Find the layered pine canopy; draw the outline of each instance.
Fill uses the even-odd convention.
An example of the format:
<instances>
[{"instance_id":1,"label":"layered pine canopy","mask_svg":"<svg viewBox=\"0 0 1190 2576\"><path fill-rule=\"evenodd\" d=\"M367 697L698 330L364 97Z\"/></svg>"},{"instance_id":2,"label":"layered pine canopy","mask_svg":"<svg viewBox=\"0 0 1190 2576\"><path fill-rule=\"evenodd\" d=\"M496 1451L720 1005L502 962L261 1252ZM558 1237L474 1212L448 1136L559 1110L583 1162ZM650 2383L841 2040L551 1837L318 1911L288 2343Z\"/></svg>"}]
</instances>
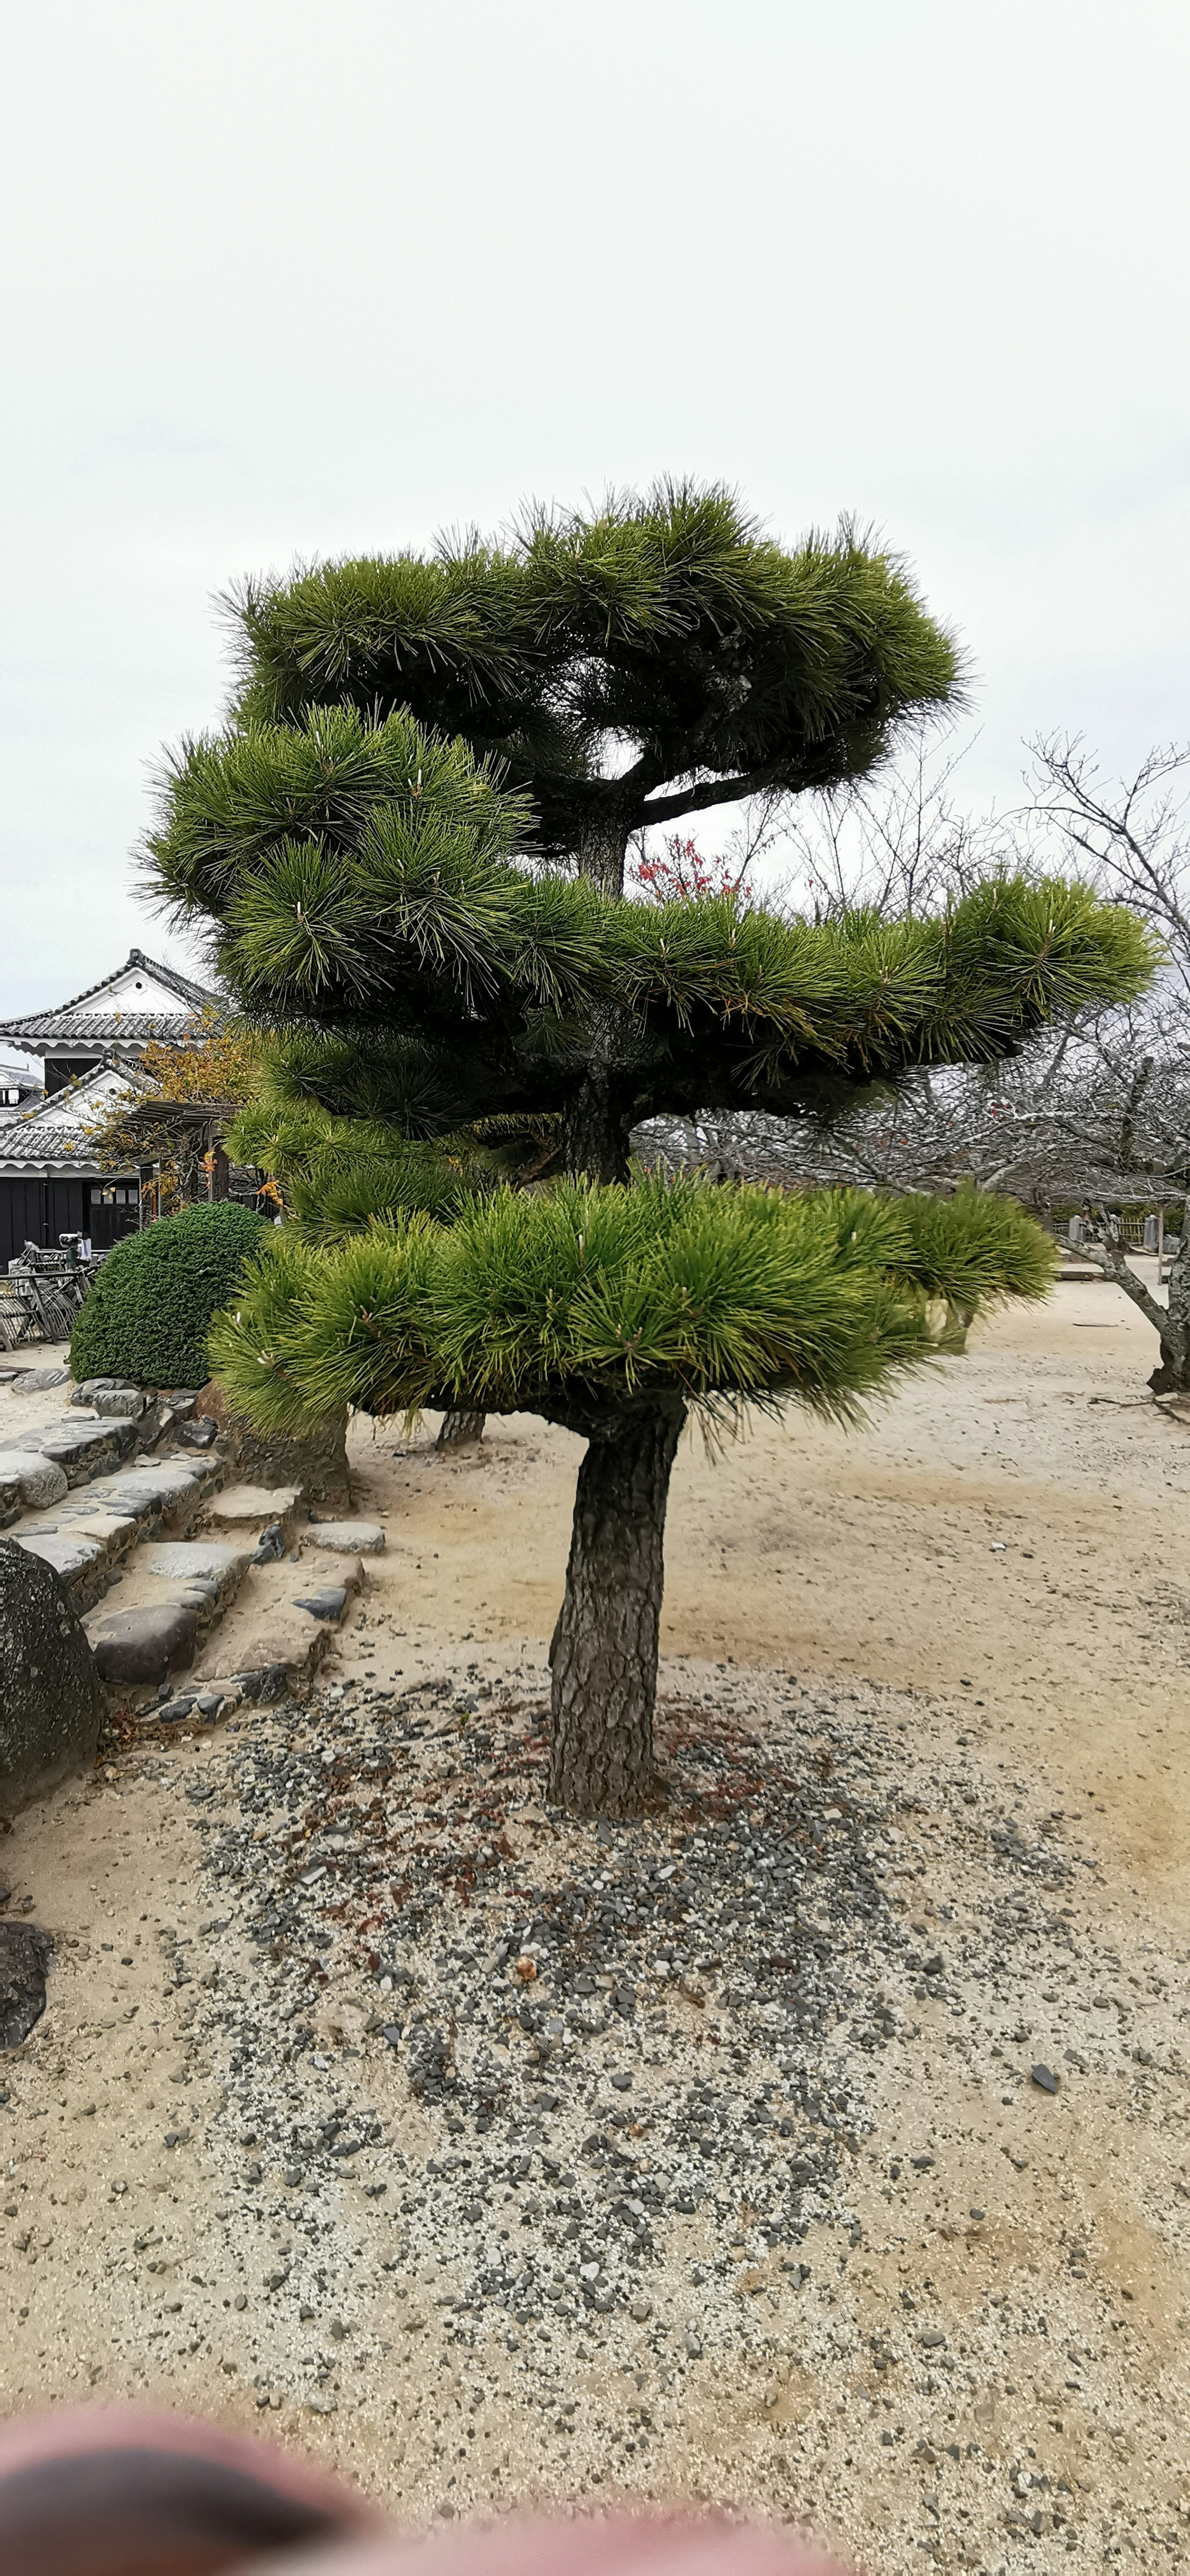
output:
<instances>
[{"instance_id":1,"label":"layered pine canopy","mask_svg":"<svg viewBox=\"0 0 1190 2576\"><path fill-rule=\"evenodd\" d=\"M444 1135L479 1117L557 1111L595 1075L621 1138L643 1117L712 1105L796 1114L828 1086L892 1079L916 1063L996 1058L1059 1012L1131 998L1151 973L1151 945L1136 918L1076 885L996 877L937 918L886 922L865 913L823 924L722 899L653 905L608 895L587 879L524 861L525 803L474 766L464 745L425 733L407 712L372 723L349 707L315 710L295 725L257 723L187 746L172 766L149 856L155 879L182 918L216 926L218 970L244 1011L288 1035L287 1062L294 1091L339 1115L389 1119L409 1137Z\"/></svg>"}]
</instances>

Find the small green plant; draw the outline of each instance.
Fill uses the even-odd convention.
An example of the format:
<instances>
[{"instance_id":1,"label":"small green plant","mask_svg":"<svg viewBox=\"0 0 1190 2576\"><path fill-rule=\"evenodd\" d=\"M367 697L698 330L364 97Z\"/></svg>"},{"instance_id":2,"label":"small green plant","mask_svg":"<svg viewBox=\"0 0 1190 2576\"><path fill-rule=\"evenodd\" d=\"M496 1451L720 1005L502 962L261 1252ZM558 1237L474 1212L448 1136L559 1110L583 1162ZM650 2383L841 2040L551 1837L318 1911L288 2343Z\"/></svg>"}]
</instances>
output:
<instances>
[{"instance_id":1,"label":"small green plant","mask_svg":"<svg viewBox=\"0 0 1190 2576\"><path fill-rule=\"evenodd\" d=\"M119 1243L109 1254L77 1320L71 1342L71 1368L76 1379L117 1374L142 1386L201 1387L212 1373L206 1342L212 1315L226 1306L251 1255L260 1249L269 1230L267 1221L235 1203L196 1204Z\"/></svg>"}]
</instances>

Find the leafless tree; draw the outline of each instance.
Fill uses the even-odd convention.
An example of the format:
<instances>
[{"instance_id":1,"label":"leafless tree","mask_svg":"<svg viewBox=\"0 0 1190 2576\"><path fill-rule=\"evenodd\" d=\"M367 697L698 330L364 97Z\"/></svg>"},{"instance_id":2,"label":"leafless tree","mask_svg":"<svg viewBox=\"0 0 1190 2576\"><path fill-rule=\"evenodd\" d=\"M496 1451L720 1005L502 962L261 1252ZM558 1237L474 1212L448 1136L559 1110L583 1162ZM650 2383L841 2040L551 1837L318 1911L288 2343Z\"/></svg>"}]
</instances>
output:
<instances>
[{"instance_id":1,"label":"leafless tree","mask_svg":"<svg viewBox=\"0 0 1190 2576\"><path fill-rule=\"evenodd\" d=\"M1190 850L1190 745L1168 744L1151 752L1130 780L1107 782L1080 738L1055 735L1034 740L1030 826L1077 858L1102 887L1145 917L1164 943L1165 963L1151 1001L1138 1012L1111 1015L1096 1032L1100 1094L1114 1092L1126 1108L1125 1139L1140 1168L1162 1176L1183 1196L1190 1181ZM1093 1261L1125 1291L1159 1333L1161 1359L1149 1382L1156 1394L1190 1394L1190 1225L1184 1220L1170 1276L1168 1305L1165 1309L1128 1262L1106 1191L1097 1204L1098 1243L1085 1247Z\"/></svg>"},{"instance_id":2,"label":"leafless tree","mask_svg":"<svg viewBox=\"0 0 1190 2576\"><path fill-rule=\"evenodd\" d=\"M879 788L869 780L821 801L783 832L780 813L763 816L757 848L782 858L787 899L822 916L863 904L881 912L925 910L995 863L1084 876L1146 918L1163 941L1166 959L1152 995L1135 1007L1047 1032L1018 1059L991 1068L923 1069L895 1092L850 1099L845 1115L788 1121L741 1112L653 1122L637 1141L647 1158L706 1169L722 1181L843 1182L895 1190L947 1190L963 1182L1016 1194L1040 1214L1056 1200L1080 1202L1097 1232L1082 1249L1144 1312L1162 1340L1154 1391L1190 1390L1190 1225L1174 1262L1168 1312L1126 1258L1115 1208L1127 1198L1184 1199L1190 1185L1190 750L1170 745L1151 754L1131 780L1111 785L1079 740L1054 735L1032 743L1028 801L1010 818L971 821L954 804L955 759L930 755L926 747Z\"/></svg>"}]
</instances>

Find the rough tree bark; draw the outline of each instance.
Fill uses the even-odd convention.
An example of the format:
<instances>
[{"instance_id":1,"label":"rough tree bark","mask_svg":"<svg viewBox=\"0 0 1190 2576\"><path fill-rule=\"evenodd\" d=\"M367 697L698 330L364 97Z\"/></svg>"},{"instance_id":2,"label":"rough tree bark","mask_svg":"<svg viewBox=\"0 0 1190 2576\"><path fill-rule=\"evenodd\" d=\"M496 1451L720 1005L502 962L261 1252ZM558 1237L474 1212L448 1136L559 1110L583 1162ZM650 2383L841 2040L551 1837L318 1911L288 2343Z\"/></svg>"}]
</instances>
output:
<instances>
[{"instance_id":1,"label":"rough tree bark","mask_svg":"<svg viewBox=\"0 0 1190 2576\"><path fill-rule=\"evenodd\" d=\"M552 1732L550 1796L572 1814L637 1815L657 1803L662 1792L652 1750L660 1614L663 1591L663 1535L671 1469L686 1415L685 1401L677 1395L642 1400L581 1419L568 1415L569 1427L586 1432L589 1446L579 1470L565 1596L550 1648Z\"/></svg>"},{"instance_id":2,"label":"rough tree bark","mask_svg":"<svg viewBox=\"0 0 1190 2576\"><path fill-rule=\"evenodd\" d=\"M575 836L575 854L580 872L599 885L603 892L618 898L623 892L627 845L632 831L632 820L606 804L582 819Z\"/></svg>"},{"instance_id":3,"label":"rough tree bark","mask_svg":"<svg viewBox=\"0 0 1190 2576\"><path fill-rule=\"evenodd\" d=\"M486 1421L486 1412L459 1408L450 1408L444 1414L435 1446L439 1450L474 1444L482 1440Z\"/></svg>"},{"instance_id":4,"label":"rough tree bark","mask_svg":"<svg viewBox=\"0 0 1190 2576\"><path fill-rule=\"evenodd\" d=\"M566 1104L563 1114L563 1163L568 1175L587 1177L601 1184L625 1182L629 1175L628 1137L625 1124L614 1103L610 1081L594 1064Z\"/></svg>"}]
</instances>

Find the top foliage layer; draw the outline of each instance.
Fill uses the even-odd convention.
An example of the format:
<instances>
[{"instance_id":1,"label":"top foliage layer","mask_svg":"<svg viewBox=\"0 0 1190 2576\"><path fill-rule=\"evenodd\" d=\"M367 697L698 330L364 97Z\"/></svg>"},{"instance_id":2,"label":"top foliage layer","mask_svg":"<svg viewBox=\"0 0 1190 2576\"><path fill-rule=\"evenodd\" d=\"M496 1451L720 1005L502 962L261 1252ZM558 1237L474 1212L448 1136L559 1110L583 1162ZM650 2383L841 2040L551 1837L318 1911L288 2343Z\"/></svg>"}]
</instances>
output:
<instances>
[{"instance_id":1,"label":"top foliage layer","mask_svg":"<svg viewBox=\"0 0 1190 2576\"><path fill-rule=\"evenodd\" d=\"M832 540L815 534L791 554L766 538L727 489L667 482L643 496L612 496L595 512L534 510L502 546L468 532L427 557L412 552L319 565L285 581L247 582L231 601L241 664L240 720L299 723L315 705L349 705L373 717L406 706L423 724L461 736L480 761L495 755L507 780L530 791L533 847L545 858L571 857L609 821L620 833L768 785L797 790L865 772L907 711L948 702L959 685L955 646L922 607L902 566L864 547L847 526Z\"/></svg>"}]
</instances>

